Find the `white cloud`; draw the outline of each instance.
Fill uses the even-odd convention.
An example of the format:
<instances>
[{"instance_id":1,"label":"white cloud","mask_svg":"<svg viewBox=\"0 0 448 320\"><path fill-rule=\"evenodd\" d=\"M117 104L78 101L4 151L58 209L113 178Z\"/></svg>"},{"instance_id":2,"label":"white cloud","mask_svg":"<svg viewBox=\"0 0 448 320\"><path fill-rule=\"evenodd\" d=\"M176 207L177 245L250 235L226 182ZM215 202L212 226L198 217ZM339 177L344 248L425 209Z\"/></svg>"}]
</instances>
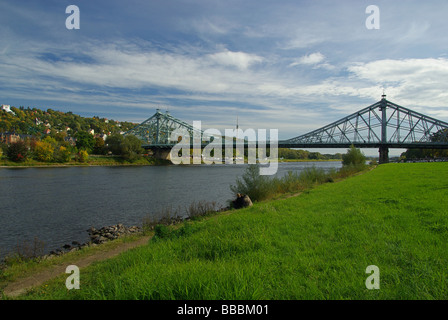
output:
<instances>
[{"instance_id":1,"label":"white cloud","mask_svg":"<svg viewBox=\"0 0 448 320\"><path fill-rule=\"evenodd\" d=\"M323 61L324 61L325 57L324 55L319 52L318 52L300 57L297 61L293 62L290 66L293 66L301 64L306 65L313 65L318 64Z\"/></svg>"},{"instance_id":2,"label":"white cloud","mask_svg":"<svg viewBox=\"0 0 448 320\"><path fill-rule=\"evenodd\" d=\"M221 52L215 53L208 56L213 61L219 64L226 66L233 66L238 68L242 70L248 69L252 65L263 61L263 58L259 56L242 52L234 52L226 50Z\"/></svg>"},{"instance_id":3,"label":"white cloud","mask_svg":"<svg viewBox=\"0 0 448 320\"><path fill-rule=\"evenodd\" d=\"M448 60L444 58L428 58L426 59L407 59L397 60L387 59L352 65L348 69L354 77L360 80L365 84L375 84L384 87L388 96L391 92L394 97L401 101L404 107L404 104L433 107L448 106Z\"/></svg>"},{"instance_id":4,"label":"white cloud","mask_svg":"<svg viewBox=\"0 0 448 320\"><path fill-rule=\"evenodd\" d=\"M311 66L315 69L319 69L320 68L324 69L331 70L335 69L335 67L326 61L326 57L324 55L319 52L315 52L308 55L301 56L301 57L297 59L293 62L288 65L291 67L293 67L301 65L307 66Z\"/></svg>"}]
</instances>

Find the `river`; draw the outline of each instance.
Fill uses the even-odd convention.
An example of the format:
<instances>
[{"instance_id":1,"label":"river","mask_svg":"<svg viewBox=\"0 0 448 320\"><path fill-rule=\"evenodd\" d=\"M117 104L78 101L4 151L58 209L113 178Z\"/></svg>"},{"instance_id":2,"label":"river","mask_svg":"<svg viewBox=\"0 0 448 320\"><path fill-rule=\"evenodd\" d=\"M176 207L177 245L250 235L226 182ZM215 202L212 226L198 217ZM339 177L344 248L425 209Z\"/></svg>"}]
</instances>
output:
<instances>
[{"instance_id":1,"label":"river","mask_svg":"<svg viewBox=\"0 0 448 320\"><path fill-rule=\"evenodd\" d=\"M218 207L225 207L233 197L229 187L244 173L245 165L197 165L181 166L169 165L167 166L127 166L20 168L0 168L0 258L4 256L26 241L31 242L36 238L44 243L46 253L73 241L84 242L89 241L87 229L91 227L99 228L120 223L126 226L137 225L141 226L145 217L159 218L164 208L185 208L195 201L216 202ZM277 176L281 176L290 171L300 171L307 167L314 166L327 169L341 167L341 161L334 162L291 162L279 163Z\"/></svg>"}]
</instances>

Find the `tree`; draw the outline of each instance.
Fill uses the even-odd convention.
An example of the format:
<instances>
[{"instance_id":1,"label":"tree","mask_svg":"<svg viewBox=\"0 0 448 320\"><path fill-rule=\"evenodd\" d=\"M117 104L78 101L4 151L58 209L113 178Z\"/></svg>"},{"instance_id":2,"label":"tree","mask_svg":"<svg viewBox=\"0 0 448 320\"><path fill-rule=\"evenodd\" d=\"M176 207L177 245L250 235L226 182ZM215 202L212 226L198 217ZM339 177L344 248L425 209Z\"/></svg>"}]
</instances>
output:
<instances>
[{"instance_id":1,"label":"tree","mask_svg":"<svg viewBox=\"0 0 448 320\"><path fill-rule=\"evenodd\" d=\"M50 142L44 141L37 141L34 148L34 157L35 159L40 161L49 162L53 160L54 148L54 147Z\"/></svg>"},{"instance_id":2,"label":"tree","mask_svg":"<svg viewBox=\"0 0 448 320\"><path fill-rule=\"evenodd\" d=\"M124 137L120 134L112 134L106 138L106 143L108 151L112 152L112 154L117 155L121 155L122 153L121 145L124 139Z\"/></svg>"},{"instance_id":3,"label":"tree","mask_svg":"<svg viewBox=\"0 0 448 320\"><path fill-rule=\"evenodd\" d=\"M140 157L140 156L143 152L142 143L140 139L133 135L127 135L126 138L125 136L121 145L121 153L124 158L128 160L133 161Z\"/></svg>"},{"instance_id":4,"label":"tree","mask_svg":"<svg viewBox=\"0 0 448 320\"><path fill-rule=\"evenodd\" d=\"M58 162L62 163L67 162L71 160L71 151L67 147L60 145L56 150L55 148L54 154L53 156L55 161Z\"/></svg>"},{"instance_id":5,"label":"tree","mask_svg":"<svg viewBox=\"0 0 448 320\"><path fill-rule=\"evenodd\" d=\"M96 154L104 154L104 150L105 142L102 137L96 137L95 140L95 144L93 149L93 153Z\"/></svg>"},{"instance_id":6,"label":"tree","mask_svg":"<svg viewBox=\"0 0 448 320\"><path fill-rule=\"evenodd\" d=\"M342 155L342 162L343 166L357 166L355 167L361 166L365 166L366 161L366 157L365 156L360 150L360 149L355 148L353 144L349 149L348 149L346 154Z\"/></svg>"},{"instance_id":7,"label":"tree","mask_svg":"<svg viewBox=\"0 0 448 320\"><path fill-rule=\"evenodd\" d=\"M27 145L26 142L20 140L20 141L15 142L10 144L7 148L6 154L8 159L15 162L21 162L26 161L29 155L29 150Z\"/></svg>"},{"instance_id":8,"label":"tree","mask_svg":"<svg viewBox=\"0 0 448 320\"><path fill-rule=\"evenodd\" d=\"M76 135L76 147L80 150L84 150L88 152L88 153L92 151L95 145L95 140L93 136L89 133L85 131L79 131Z\"/></svg>"}]
</instances>

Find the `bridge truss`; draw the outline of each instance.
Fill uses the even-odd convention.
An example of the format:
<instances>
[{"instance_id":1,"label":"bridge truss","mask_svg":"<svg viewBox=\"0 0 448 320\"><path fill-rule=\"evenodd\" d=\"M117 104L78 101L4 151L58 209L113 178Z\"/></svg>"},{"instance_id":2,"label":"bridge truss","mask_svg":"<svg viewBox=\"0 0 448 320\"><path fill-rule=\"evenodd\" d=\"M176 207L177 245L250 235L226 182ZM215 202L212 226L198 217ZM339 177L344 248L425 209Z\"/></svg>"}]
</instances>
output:
<instances>
[{"instance_id":1,"label":"bridge truss","mask_svg":"<svg viewBox=\"0 0 448 320\"><path fill-rule=\"evenodd\" d=\"M163 113L158 109L157 109L156 113L151 117L144 121L139 125L125 133L125 135L132 134L139 138L143 143L143 147L163 148L167 147L171 147L179 141L171 141L171 132L181 129L186 131L192 138L195 131L202 136L202 131L185 122L170 115L169 112Z\"/></svg>"},{"instance_id":2,"label":"bridge truss","mask_svg":"<svg viewBox=\"0 0 448 320\"><path fill-rule=\"evenodd\" d=\"M381 100L361 110L323 127L300 136L278 142L277 146L281 148L347 148L353 145L359 148L379 148L380 163L388 162L388 148L424 148L437 149L441 148L448 149L448 123L433 118L400 106L387 100L384 94ZM179 141L171 141L171 132L180 129L187 131L191 139L195 134L202 138L206 138L203 131L187 123L157 109L154 115L126 133L136 135L142 142L142 146L147 149L169 150ZM222 137L223 145L226 138Z\"/></svg>"},{"instance_id":3,"label":"bridge truss","mask_svg":"<svg viewBox=\"0 0 448 320\"><path fill-rule=\"evenodd\" d=\"M438 120L403 107L389 101L383 96L382 100L359 111L323 127L305 134L278 143L283 147L296 148L337 148L354 146L362 148L379 148L380 154L380 162L388 162L388 148L448 148L448 123Z\"/></svg>"}]
</instances>

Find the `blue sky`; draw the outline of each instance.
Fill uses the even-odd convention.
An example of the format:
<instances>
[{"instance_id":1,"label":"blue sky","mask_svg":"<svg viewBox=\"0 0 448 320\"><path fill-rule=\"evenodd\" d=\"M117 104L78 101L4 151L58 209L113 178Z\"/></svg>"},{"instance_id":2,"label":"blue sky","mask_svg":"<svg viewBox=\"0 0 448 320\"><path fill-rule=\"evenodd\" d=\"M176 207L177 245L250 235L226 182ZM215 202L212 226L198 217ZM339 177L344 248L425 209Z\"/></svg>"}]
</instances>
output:
<instances>
[{"instance_id":1,"label":"blue sky","mask_svg":"<svg viewBox=\"0 0 448 320\"><path fill-rule=\"evenodd\" d=\"M234 128L237 115L241 128L279 129L279 139L290 138L323 126L378 101L384 89L390 101L448 122L448 4L447 0L419 1L334 1L200 0L151 1L135 0L120 1L50 0L17 1L0 0L0 104L69 111L86 116L97 116L124 121L140 122L151 116L157 108L170 111L173 115L186 121L201 120L204 128ZM65 27L66 7L73 4L80 8L80 30L69 30ZM366 9L372 3L380 9L380 30L366 29Z\"/></svg>"}]
</instances>

